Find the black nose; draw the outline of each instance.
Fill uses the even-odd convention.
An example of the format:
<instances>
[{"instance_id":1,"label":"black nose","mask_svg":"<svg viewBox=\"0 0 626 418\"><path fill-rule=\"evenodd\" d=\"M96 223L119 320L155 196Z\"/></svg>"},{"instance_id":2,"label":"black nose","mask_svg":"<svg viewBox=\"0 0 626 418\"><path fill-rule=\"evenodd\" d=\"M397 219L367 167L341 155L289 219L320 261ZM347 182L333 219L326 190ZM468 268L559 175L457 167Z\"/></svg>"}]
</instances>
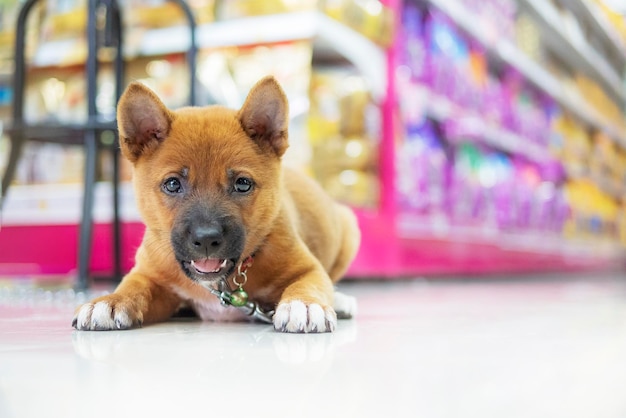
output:
<instances>
[{"instance_id":1,"label":"black nose","mask_svg":"<svg viewBox=\"0 0 626 418\"><path fill-rule=\"evenodd\" d=\"M190 236L190 241L194 248L196 250L204 254L209 255L219 248L222 244L224 239L224 232L222 227L218 225L204 225L192 228Z\"/></svg>"}]
</instances>

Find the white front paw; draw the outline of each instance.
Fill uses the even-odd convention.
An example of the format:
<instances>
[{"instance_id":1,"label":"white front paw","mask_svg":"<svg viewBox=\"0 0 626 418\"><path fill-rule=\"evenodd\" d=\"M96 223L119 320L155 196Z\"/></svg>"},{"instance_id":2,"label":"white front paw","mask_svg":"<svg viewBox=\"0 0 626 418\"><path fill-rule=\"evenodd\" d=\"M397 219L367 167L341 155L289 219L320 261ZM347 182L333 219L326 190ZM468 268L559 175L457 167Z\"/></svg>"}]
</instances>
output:
<instances>
[{"instance_id":1,"label":"white front paw","mask_svg":"<svg viewBox=\"0 0 626 418\"><path fill-rule=\"evenodd\" d=\"M116 330L127 329L133 326L133 321L125 310L118 307L115 309L108 303L104 301L94 303L87 303L80 307L73 320L72 325L78 330Z\"/></svg>"},{"instance_id":2,"label":"white front paw","mask_svg":"<svg viewBox=\"0 0 626 418\"><path fill-rule=\"evenodd\" d=\"M273 318L274 327L277 331L295 333L307 333L330 332L335 330L337 323L337 317L334 310L330 307L325 308L318 304L313 303L308 305L298 299L293 301L280 303L275 312Z\"/></svg>"}]
</instances>

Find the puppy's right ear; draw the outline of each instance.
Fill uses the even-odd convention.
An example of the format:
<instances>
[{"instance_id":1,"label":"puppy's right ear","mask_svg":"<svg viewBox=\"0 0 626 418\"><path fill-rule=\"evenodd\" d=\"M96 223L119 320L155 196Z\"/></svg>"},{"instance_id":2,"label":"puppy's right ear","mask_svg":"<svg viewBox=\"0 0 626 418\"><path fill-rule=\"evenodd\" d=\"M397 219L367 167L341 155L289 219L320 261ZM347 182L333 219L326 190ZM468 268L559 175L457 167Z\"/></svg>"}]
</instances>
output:
<instances>
[{"instance_id":1,"label":"puppy's right ear","mask_svg":"<svg viewBox=\"0 0 626 418\"><path fill-rule=\"evenodd\" d=\"M141 156L155 149L168 135L173 118L173 114L169 111L155 93L139 82L134 82L129 85L120 99L117 111L117 117L121 151L124 156L133 163Z\"/></svg>"}]
</instances>

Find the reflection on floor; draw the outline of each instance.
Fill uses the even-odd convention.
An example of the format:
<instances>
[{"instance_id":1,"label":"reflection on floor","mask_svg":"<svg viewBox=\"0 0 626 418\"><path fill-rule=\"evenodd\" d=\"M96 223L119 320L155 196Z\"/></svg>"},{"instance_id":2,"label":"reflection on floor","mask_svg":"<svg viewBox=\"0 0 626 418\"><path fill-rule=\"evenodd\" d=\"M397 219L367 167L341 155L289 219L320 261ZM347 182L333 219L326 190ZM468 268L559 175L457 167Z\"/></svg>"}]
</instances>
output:
<instances>
[{"instance_id":1,"label":"reflection on floor","mask_svg":"<svg viewBox=\"0 0 626 418\"><path fill-rule=\"evenodd\" d=\"M179 415L229 417L558 417L626 417L626 276L615 275L599 277L555 277L477 280L416 280L393 282L344 282L341 291L359 297L359 312L355 320L341 321L335 334L291 335L276 333L267 325L255 323L203 323L189 318L129 331L77 332L69 327L74 306L84 297L69 290L53 291L13 285L0 287L0 417L170 417Z\"/></svg>"}]
</instances>

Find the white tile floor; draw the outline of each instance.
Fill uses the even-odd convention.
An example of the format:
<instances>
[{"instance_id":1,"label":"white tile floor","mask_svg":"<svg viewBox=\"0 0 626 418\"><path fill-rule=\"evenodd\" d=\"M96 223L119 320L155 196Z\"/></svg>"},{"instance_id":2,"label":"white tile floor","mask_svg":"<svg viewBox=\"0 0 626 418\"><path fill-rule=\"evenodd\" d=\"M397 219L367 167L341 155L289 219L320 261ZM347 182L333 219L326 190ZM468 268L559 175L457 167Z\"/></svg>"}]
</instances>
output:
<instances>
[{"instance_id":1,"label":"white tile floor","mask_svg":"<svg viewBox=\"0 0 626 418\"><path fill-rule=\"evenodd\" d=\"M411 281L388 283L344 283L341 290L359 297L359 314L355 320L340 322L337 333L318 335L283 335L262 324L225 324L180 320L130 331L110 332L74 332L70 327L73 301L69 294L3 289L0 293L0 417L172 417L182 415L224 417L548 417L626 417L626 277L606 277L551 278L501 281Z\"/></svg>"}]
</instances>

